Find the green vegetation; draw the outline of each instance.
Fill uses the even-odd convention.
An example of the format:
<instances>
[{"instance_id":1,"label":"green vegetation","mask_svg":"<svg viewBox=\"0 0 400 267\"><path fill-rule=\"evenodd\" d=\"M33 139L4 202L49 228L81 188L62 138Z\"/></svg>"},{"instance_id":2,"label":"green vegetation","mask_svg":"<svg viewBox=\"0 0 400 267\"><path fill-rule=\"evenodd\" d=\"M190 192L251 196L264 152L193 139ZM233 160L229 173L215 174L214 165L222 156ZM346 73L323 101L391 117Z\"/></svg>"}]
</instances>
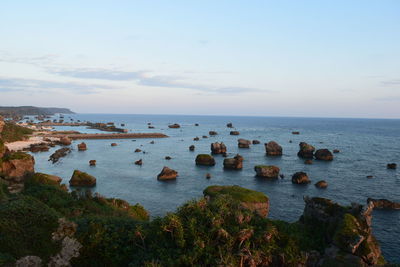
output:
<instances>
[{"instance_id":1,"label":"green vegetation","mask_svg":"<svg viewBox=\"0 0 400 267\"><path fill-rule=\"evenodd\" d=\"M348 213L346 213L338 228L334 236L334 240L336 244L340 247L345 250L350 249L346 247L346 244L351 244L357 242L357 240L361 235L358 231L357 229L359 229L357 219L352 215Z\"/></svg>"},{"instance_id":2,"label":"green vegetation","mask_svg":"<svg viewBox=\"0 0 400 267\"><path fill-rule=\"evenodd\" d=\"M54 185L56 186L60 184L60 182L57 178L59 177L51 175L42 173L36 173L32 176L31 180L32 178L31 182L40 184L49 185Z\"/></svg>"},{"instance_id":3,"label":"green vegetation","mask_svg":"<svg viewBox=\"0 0 400 267\"><path fill-rule=\"evenodd\" d=\"M16 141L25 140L28 136L29 135L33 133L33 130L20 126L10 122L5 122L5 124L2 132L0 137L2 138L4 142L12 142Z\"/></svg>"},{"instance_id":4,"label":"green vegetation","mask_svg":"<svg viewBox=\"0 0 400 267\"><path fill-rule=\"evenodd\" d=\"M26 159L32 159L34 158L30 155L26 153L22 152L13 152L15 153L11 153L3 157L3 161L15 160Z\"/></svg>"},{"instance_id":5,"label":"green vegetation","mask_svg":"<svg viewBox=\"0 0 400 267\"><path fill-rule=\"evenodd\" d=\"M268 197L264 194L260 192L244 188L236 185L232 186L220 186L214 185L216 186L210 186L208 187L203 191L204 195L210 196L210 197L214 198L219 195L228 195L232 197L232 198L241 202L264 202L268 201Z\"/></svg>"}]
</instances>

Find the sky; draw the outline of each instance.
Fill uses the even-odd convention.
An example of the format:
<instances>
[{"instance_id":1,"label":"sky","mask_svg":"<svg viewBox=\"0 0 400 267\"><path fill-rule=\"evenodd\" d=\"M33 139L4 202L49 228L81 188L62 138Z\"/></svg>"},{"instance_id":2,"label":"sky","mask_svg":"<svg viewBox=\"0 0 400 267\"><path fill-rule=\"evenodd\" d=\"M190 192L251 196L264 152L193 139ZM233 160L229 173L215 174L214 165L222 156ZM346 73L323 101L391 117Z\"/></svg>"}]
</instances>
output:
<instances>
[{"instance_id":1,"label":"sky","mask_svg":"<svg viewBox=\"0 0 400 267\"><path fill-rule=\"evenodd\" d=\"M0 0L0 106L30 105L48 107L65 107L79 113L171 114L327 117L400 118L400 0L338 0L332 1L316 0L244 1L234 0L192 1L160 0L142 1L60 0L56 1Z\"/></svg>"}]
</instances>

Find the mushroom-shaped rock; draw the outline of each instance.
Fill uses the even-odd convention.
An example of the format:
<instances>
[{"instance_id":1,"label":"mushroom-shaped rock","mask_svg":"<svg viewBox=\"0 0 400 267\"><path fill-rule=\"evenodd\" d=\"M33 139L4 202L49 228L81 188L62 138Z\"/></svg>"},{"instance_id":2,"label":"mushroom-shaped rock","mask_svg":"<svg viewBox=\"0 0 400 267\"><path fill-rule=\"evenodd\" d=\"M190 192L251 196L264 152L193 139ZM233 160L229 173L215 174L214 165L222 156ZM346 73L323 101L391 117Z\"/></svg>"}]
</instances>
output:
<instances>
[{"instance_id":1,"label":"mushroom-shaped rock","mask_svg":"<svg viewBox=\"0 0 400 267\"><path fill-rule=\"evenodd\" d=\"M209 135L212 136L217 135L219 134L215 131L209 131Z\"/></svg>"},{"instance_id":2,"label":"mushroom-shaped rock","mask_svg":"<svg viewBox=\"0 0 400 267\"><path fill-rule=\"evenodd\" d=\"M384 199L378 199L369 198L367 199L367 203L373 202L374 208L379 209L393 209L397 210L400 209L400 203L398 202L388 201L390 200Z\"/></svg>"},{"instance_id":3,"label":"mushroom-shaped rock","mask_svg":"<svg viewBox=\"0 0 400 267\"><path fill-rule=\"evenodd\" d=\"M195 149L195 147L196 146L193 145L189 146L189 150L192 151L196 150Z\"/></svg>"},{"instance_id":4,"label":"mushroom-shaped rock","mask_svg":"<svg viewBox=\"0 0 400 267\"><path fill-rule=\"evenodd\" d=\"M318 149L315 153L314 155L317 160L330 161L334 160L333 159L333 154L327 149Z\"/></svg>"},{"instance_id":5,"label":"mushroom-shaped rock","mask_svg":"<svg viewBox=\"0 0 400 267\"><path fill-rule=\"evenodd\" d=\"M272 179L278 178L280 170L279 167L270 165L258 165L254 167L254 168L257 177L268 178L274 178Z\"/></svg>"},{"instance_id":6,"label":"mushroom-shaped rock","mask_svg":"<svg viewBox=\"0 0 400 267\"><path fill-rule=\"evenodd\" d=\"M134 162L136 163L133 164L141 166L143 163L142 159L140 159Z\"/></svg>"},{"instance_id":7,"label":"mushroom-shaped rock","mask_svg":"<svg viewBox=\"0 0 400 267\"><path fill-rule=\"evenodd\" d=\"M117 143L111 143L111 146L117 146Z\"/></svg>"},{"instance_id":8,"label":"mushroom-shaped rock","mask_svg":"<svg viewBox=\"0 0 400 267\"><path fill-rule=\"evenodd\" d=\"M232 186L220 186L214 185L216 186L210 186L206 188L203 192L204 196L211 201L220 196L227 195L231 197L235 200L240 202L243 207L250 210L255 212L259 215L263 217L267 217L269 210L269 200L267 196L263 193L256 191L244 188L236 185Z\"/></svg>"},{"instance_id":9,"label":"mushroom-shaped rock","mask_svg":"<svg viewBox=\"0 0 400 267\"><path fill-rule=\"evenodd\" d=\"M260 144L260 141L258 140L254 140L253 139L252 144Z\"/></svg>"},{"instance_id":10,"label":"mushroom-shaped rock","mask_svg":"<svg viewBox=\"0 0 400 267\"><path fill-rule=\"evenodd\" d=\"M251 141L250 140L242 139L238 139L238 147L241 148L248 148L250 147Z\"/></svg>"},{"instance_id":11,"label":"mushroom-shaped rock","mask_svg":"<svg viewBox=\"0 0 400 267\"><path fill-rule=\"evenodd\" d=\"M195 161L196 163L196 165L210 166L214 166L215 165L215 161L214 157L208 154L198 154Z\"/></svg>"},{"instance_id":12,"label":"mushroom-shaped rock","mask_svg":"<svg viewBox=\"0 0 400 267\"><path fill-rule=\"evenodd\" d=\"M308 144L304 142L300 142L299 145L300 149L297 155L302 158L306 158L311 159L313 158L313 156L315 149L313 146Z\"/></svg>"},{"instance_id":13,"label":"mushroom-shaped rock","mask_svg":"<svg viewBox=\"0 0 400 267\"><path fill-rule=\"evenodd\" d=\"M320 181L319 181L316 183L315 184L316 187L319 188L326 188L328 187L328 183L326 181L322 180Z\"/></svg>"},{"instance_id":14,"label":"mushroom-shaped rock","mask_svg":"<svg viewBox=\"0 0 400 267\"><path fill-rule=\"evenodd\" d=\"M296 172L292 177L292 183L297 184L307 184L311 182L306 173L304 172Z\"/></svg>"},{"instance_id":15,"label":"mushroom-shaped rock","mask_svg":"<svg viewBox=\"0 0 400 267\"><path fill-rule=\"evenodd\" d=\"M66 137L61 137L59 141L60 144L63 145L68 146L66 145L71 145L71 139L65 136Z\"/></svg>"},{"instance_id":16,"label":"mushroom-shaped rock","mask_svg":"<svg viewBox=\"0 0 400 267\"><path fill-rule=\"evenodd\" d=\"M92 166L96 166L96 160L89 160L89 165Z\"/></svg>"},{"instance_id":17,"label":"mushroom-shaped rock","mask_svg":"<svg viewBox=\"0 0 400 267\"><path fill-rule=\"evenodd\" d=\"M96 178L84 172L78 170L74 170L73 174L69 182L70 185L73 186L92 187L96 185Z\"/></svg>"},{"instance_id":18,"label":"mushroom-shaped rock","mask_svg":"<svg viewBox=\"0 0 400 267\"><path fill-rule=\"evenodd\" d=\"M238 131L230 131L230 135L240 135L240 132Z\"/></svg>"},{"instance_id":19,"label":"mushroom-shaped rock","mask_svg":"<svg viewBox=\"0 0 400 267\"><path fill-rule=\"evenodd\" d=\"M87 146L86 143L83 142L77 145L78 149L78 151L83 151L87 150Z\"/></svg>"},{"instance_id":20,"label":"mushroom-shaped rock","mask_svg":"<svg viewBox=\"0 0 400 267\"><path fill-rule=\"evenodd\" d=\"M178 172L174 170L169 168L170 167L163 167L163 168L159 175L158 173L157 179L160 180L167 180L176 179L177 175L178 177Z\"/></svg>"},{"instance_id":21,"label":"mushroom-shaped rock","mask_svg":"<svg viewBox=\"0 0 400 267\"><path fill-rule=\"evenodd\" d=\"M176 123L174 124L168 125L169 128L180 128L180 125Z\"/></svg>"},{"instance_id":22,"label":"mushroom-shaped rock","mask_svg":"<svg viewBox=\"0 0 400 267\"><path fill-rule=\"evenodd\" d=\"M282 154L282 148L279 144L274 141L271 141L265 144L266 154L269 156L281 156Z\"/></svg>"},{"instance_id":23,"label":"mushroom-shaped rock","mask_svg":"<svg viewBox=\"0 0 400 267\"><path fill-rule=\"evenodd\" d=\"M224 143L222 141L221 143L215 142L217 143L212 143L211 146L211 150L212 154L221 154L226 153L226 147Z\"/></svg>"},{"instance_id":24,"label":"mushroom-shaped rock","mask_svg":"<svg viewBox=\"0 0 400 267\"><path fill-rule=\"evenodd\" d=\"M388 164L387 165L387 169L396 169L397 168L397 164L395 163L390 163Z\"/></svg>"},{"instance_id":25,"label":"mushroom-shaped rock","mask_svg":"<svg viewBox=\"0 0 400 267\"><path fill-rule=\"evenodd\" d=\"M242 169L243 167L243 157L238 154L233 158L228 158L224 159L223 164L225 169L238 170Z\"/></svg>"}]
</instances>

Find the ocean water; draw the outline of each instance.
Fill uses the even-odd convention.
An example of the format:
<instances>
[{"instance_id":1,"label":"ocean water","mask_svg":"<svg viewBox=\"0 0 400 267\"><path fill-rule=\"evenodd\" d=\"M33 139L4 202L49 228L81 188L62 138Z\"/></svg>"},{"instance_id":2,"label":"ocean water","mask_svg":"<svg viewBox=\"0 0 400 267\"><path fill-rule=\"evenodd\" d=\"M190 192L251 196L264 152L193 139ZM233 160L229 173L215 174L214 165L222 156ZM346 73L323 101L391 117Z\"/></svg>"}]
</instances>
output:
<instances>
[{"instance_id":1,"label":"ocean water","mask_svg":"<svg viewBox=\"0 0 400 267\"><path fill-rule=\"evenodd\" d=\"M368 197L377 198L386 198L393 201L400 201L400 181L399 170L387 170L385 164L394 162L400 165L400 120L297 118L197 116L157 115L76 114L64 116L66 122L70 117L76 120L96 122L115 122L118 127L122 122L130 132L159 132L167 134L170 138L156 139L85 140L89 150L79 153L75 147L79 140L73 142L74 151L54 165L48 161L49 155L59 147L35 154L36 171L59 175L67 185L74 169L79 169L97 177L97 185L93 190L105 196L125 199L132 204L139 203L145 207L153 217L163 215L174 210L186 201L201 197L203 189L210 185L237 185L263 192L270 197L270 218L296 222L301 215L304 207L303 196L316 196L328 198L345 205L355 202L365 204ZM392 262L400 262L400 211L374 211L373 230L381 245L385 258ZM200 167L195 165L195 156L200 153L210 153L210 143L222 141L226 144L229 158L238 153L244 157L243 171L223 171L223 156L215 155L216 165L212 167ZM311 165L305 165L304 160L297 157L298 145L302 140L318 148L339 149L340 153L334 154L335 158L332 162L315 162ZM260 164L277 165L286 178L270 181L255 177L254 166ZM278 142L283 148L283 157L266 157L263 144L272 140ZM155 178L164 165L179 171L179 177L174 181L162 182ZM291 175L298 171L305 171L313 182L309 186L300 186L291 184ZM239 149L236 140L240 138L261 140L261 145L251 145L251 149ZM78 127L55 127L59 130L74 130L93 133L99 131ZM226 127L227 122L232 122L236 130L240 131L240 136L229 136L231 129ZM327 189L317 189L313 184L320 180L326 180L329 185ZM169 123L180 123L181 129L171 129L167 127ZM218 131L218 135L204 139L210 130ZM92 159L97 160L97 166L91 168L87 162ZM134 165L135 160L143 159L143 166ZM188 147L193 144L197 147L194 152L189 151ZM147 122L151 122L155 129L147 129ZM133 153L137 147L147 153ZM204 177L208 172L213 176L209 180ZM291 131L300 131L300 135L292 135ZM200 141L192 141L195 136L200 137ZM116 142L119 146L111 147L111 142ZM173 160L165 160L165 156L170 156ZM365 178L368 175L374 175L372 179ZM154 140L156 144L149 144Z\"/></svg>"}]
</instances>

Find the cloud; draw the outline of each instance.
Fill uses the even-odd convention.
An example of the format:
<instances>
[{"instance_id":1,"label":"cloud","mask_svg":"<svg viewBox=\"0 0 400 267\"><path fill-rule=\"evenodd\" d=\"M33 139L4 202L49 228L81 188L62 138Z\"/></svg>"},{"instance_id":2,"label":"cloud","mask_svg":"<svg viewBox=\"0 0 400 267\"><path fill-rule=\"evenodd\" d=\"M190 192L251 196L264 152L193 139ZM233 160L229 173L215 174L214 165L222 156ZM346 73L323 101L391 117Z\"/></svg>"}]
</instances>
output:
<instances>
[{"instance_id":1,"label":"cloud","mask_svg":"<svg viewBox=\"0 0 400 267\"><path fill-rule=\"evenodd\" d=\"M143 73L143 71L132 72L122 71L99 69L79 68L81 69L58 70L50 70L51 73L70 77L86 79L96 79L116 81L121 81L136 80L140 78Z\"/></svg>"},{"instance_id":2,"label":"cloud","mask_svg":"<svg viewBox=\"0 0 400 267\"><path fill-rule=\"evenodd\" d=\"M68 91L73 91L80 94L89 94L98 92L99 89L105 89L109 90L111 89L115 89L115 87L111 86L95 84L87 84L72 82L61 82L44 80L32 79L12 78L8 78L0 77L0 91L3 92L19 91L30 92L36 92L39 90L47 90L60 89Z\"/></svg>"},{"instance_id":3,"label":"cloud","mask_svg":"<svg viewBox=\"0 0 400 267\"><path fill-rule=\"evenodd\" d=\"M387 97L383 97L375 98L376 101L389 102L396 102L400 101L400 96L389 96Z\"/></svg>"},{"instance_id":4,"label":"cloud","mask_svg":"<svg viewBox=\"0 0 400 267\"><path fill-rule=\"evenodd\" d=\"M381 84L385 86L399 86L400 84L400 79L393 79L389 80L381 81Z\"/></svg>"}]
</instances>

